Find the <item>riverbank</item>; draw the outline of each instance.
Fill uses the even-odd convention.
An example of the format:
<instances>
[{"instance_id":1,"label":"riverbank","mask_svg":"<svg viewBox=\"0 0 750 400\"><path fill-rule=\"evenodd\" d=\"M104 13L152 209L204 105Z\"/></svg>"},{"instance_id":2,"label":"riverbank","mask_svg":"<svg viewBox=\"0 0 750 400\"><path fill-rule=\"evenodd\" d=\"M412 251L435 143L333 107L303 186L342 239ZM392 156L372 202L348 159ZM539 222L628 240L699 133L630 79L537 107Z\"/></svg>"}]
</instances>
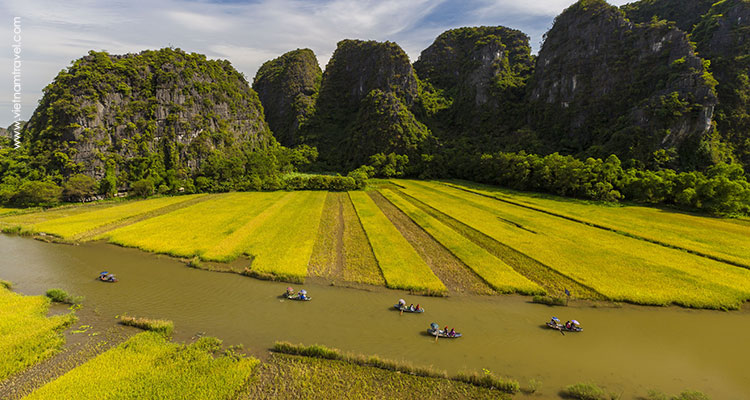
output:
<instances>
[{"instance_id":1,"label":"riverbank","mask_svg":"<svg viewBox=\"0 0 750 400\"><path fill-rule=\"evenodd\" d=\"M6 232L33 235L43 240L78 244L98 240L179 258L193 267L298 284L312 277L343 286L382 285L416 294L445 296L511 293L565 297L649 305L736 310L750 299L750 255L745 244L750 228L739 221L699 216L655 208L606 205L516 192L463 182L393 180L364 192L250 192L168 197L61 208L21 214L0 215L0 227Z\"/></svg>"},{"instance_id":2,"label":"riverbank","mask_svg":"<svg viewBox=\"0 0 750 400\"><path fill-rule=\"evenodd\" d=\"M750 388L743 374L745 360L750 358L749 349L733 345L744 341L744 332L750 329L749 306L733 313L668 307L649 307L572 301L568 307L553 307L531 303L527 296L453 296L446 298L423 298L376 286L366 286L366 290L341 287L311 280L303 286L292 285L298 290L304 287L313 298L311 302L284 301L278 297L289 284L255 280L233 274L220 274L189 268L172 258L101 243L86 243L76 246L50 244L15 236L0 236L0 252L7 256L0 260L0 277L14 281L18 292L26 294L42 294L52 287L59 287L72 294L85 296L83 311L89 308L108 318L124 314L175 321L174 340L187 343L198 333L223 339L226 345L245 344L250 355L263 361L276 341L323 345L337 348L347 353L366 354L446 371L451 375L486 370L514 378L523 386L532 380L542 382L538 393L549 397L565 386L584 380L594 382L614 392L641 396L652 389L675 394L687 389L701 390L715 398L741 398ZM456 341L438 341L422 334L432 321L455 328L465 336ZM551 317L580 320L586 330L580 334L562 334L542 326ZM391 308L402 297L427 309L425 314L400 314ZM102 268L117 274L121 281L112 285L95 280ZM568 368L560 368L560 363L547 360L577 360Z\"/></svg>"}]
</instances>

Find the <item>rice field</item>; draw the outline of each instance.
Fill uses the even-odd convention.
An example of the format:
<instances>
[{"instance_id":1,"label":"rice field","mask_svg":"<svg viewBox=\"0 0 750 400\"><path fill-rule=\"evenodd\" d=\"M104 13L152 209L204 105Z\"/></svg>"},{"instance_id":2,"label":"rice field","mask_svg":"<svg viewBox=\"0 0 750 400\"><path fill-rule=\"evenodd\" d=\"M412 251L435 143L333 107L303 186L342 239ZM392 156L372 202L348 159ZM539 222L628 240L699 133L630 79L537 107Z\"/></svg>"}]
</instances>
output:
<instances>
[{"instance_id":1,"label":"rice field","mask_svg":"<svg viewBox=\"0 0 750 400\"><path fill-rule=\"evenodd\" d=\"M0 216L7 214L14 213L20 211L20 209L17 209L0 207Z\"/></svg>"},{"instance_id":2,"label":"rice field","mask_svg":"<svg viewBox=\"0 0 750 400\"><path fill-rule=\"evenodd\" d=\"M95 208L90 211L53 219L31 225L27 229L34 232L42 232L52 234L65 239L76 239L83 234L106 225L121 221L166 207L188 201L206 195L199 195L165 197L127 202L104 208Z\"/></svg>"},{"instance_id":3,"label":"rice field","mask_svg":"<svg viewBox=\"0 0 750 400\"><path fill-rule=\"evenodd\" d=\"M613 206L516 192L468 183L395 180L374 192L252 192L166 197L132 201L111 201L82 205L70 205L42 211L0 209L0 228L12 232L44 232L75 242L101 238L120 245L173 256L233 265L211 264L208 269L229 270L264 279L303 282L309 274L336 282L362 283L431 294L480 293L563 294L568 288L576 298L603 299L653 305L676 304L689 307L737 309L750 297L750 224L747 219L718 219L637 206Z\"/></svg>"},{"instance_id":4,"label":"rice field","mask_svg":"<svg viewBox=\"0 0 750 400\"><path fill-rule=\"evenodd\" d=\"M214 399L233 398L246 384L260 361L231 352L214 357L221 347L221 342L217 339L206 337L188 345L172 343L162 335L152 332L145 332L136 335L114 349L109 350L33 392L26 399L153 399L161 398Z\"/></svg>"},{"instance_id":5,"label":"rice field","mask_svg":"<svg viewBox=\"0 0 750 400\"><path fill-rule=\"evenodd\" d=\"M50 300L43 296L23 296L12 292L3 285L0 285L0 381L10 376L52 356L62 348L64 341L62 331L76 320L75 316L71 313L50 317L46 317L50 304Z\"/></svg>"},{"instance_id":6,"label":"rice field","mask_svg":"<svg viewBox=\"0 0 750 400\"><path fill-rule=\"evenodd\" d=\"M0 229L5 229L19 227L24 230L33 225L60 218L67 217L116 206L122 202L109 201L103 202L90 203L83 205L69 205L33 212L11 213L5 216L0 216Z\"/></svg>"},{"instance_id":7,"label":"rice field","mask_svg":"<svg viewBox=\"0 0 750 400\"><path fill-rule=\"evenodd\" d=\"M413 204L404 199L390 190L382 190L381 193L390 201L463 262L494 289L499 292L505 293L540 294L545 293L541 287L517 272L511 267L482 248L467 238L459 234L448 226L421 210Z\"/></svg>"},{"instance_id":8,"label":"rice field","mask_svg":"<svg viewBox=\"0 0 750 400\"><path fill-rule=\"evenodd\" d=\"M737 220L695 215L656 208L628 205L606 205L571 199L557 198L553 196L533 195L471 183L445 183L462 189L535 208L540 210L570 218L589 224L677 247L736 263L750 268L750 226L743 224L741 218Z\"/></svg>"},{"instance_id":9,"label":"rice field","mask_svg":"<svg viewBox=\"0 0 750 400\"><path fill-rule=\"evenodd\" d=\"M374 202L365 192L350 192L350 197L371 245L388 287L437 294L445 293L446 288L413 248L391 223Z\"/></svg>"},{"instance_id":10,"label":"rice field","mask_svg":"<svg viewBox=\"0 0 750 400\"><path fill-rule=\"evenodd\" d=\"M691 307L735 309L750 298L750 271L661 246L505 203L435 183L400 181L404 192L469 226L533 258L578 282L592 288L612 300L655 305L677 304Z\"/></svg>"},{"instance_id":11,"label":"rice field","mask_svg":"<svg viewBox=\"0 0 750 400\"><path fill-rule=\"evenodd\" d=\"M253 257L253 261L249 273L274 279L296 282L303 282L306 276L310 259L318 230L322 211L326 196L326 192L312 191L294 192L294 197L283 210L267 221L252 236L246 238L243 252Z\"/></svg>"},{"instance_id":12,"label":"rice field","mask_svg":"<svg viewBox=\"0 0 750 400\"><path fill-rule=\"evenodd\" d=\"M210 259L229 259L240 254L241 250L224 241L238 231L240 236L249 229L245 224L252 224L256 217L264 218L263 212L274 206L281 207L294 194L283 192L259 192L257 193L230 193L217 196L213 198L178 210L117 229L103 234L100 238L106 239L113 243L129 247L134 247L147 251L168 254L180 257L193 257L198 256L205 259L204 254L208 254Z\"/></svg>"}]
</instances>

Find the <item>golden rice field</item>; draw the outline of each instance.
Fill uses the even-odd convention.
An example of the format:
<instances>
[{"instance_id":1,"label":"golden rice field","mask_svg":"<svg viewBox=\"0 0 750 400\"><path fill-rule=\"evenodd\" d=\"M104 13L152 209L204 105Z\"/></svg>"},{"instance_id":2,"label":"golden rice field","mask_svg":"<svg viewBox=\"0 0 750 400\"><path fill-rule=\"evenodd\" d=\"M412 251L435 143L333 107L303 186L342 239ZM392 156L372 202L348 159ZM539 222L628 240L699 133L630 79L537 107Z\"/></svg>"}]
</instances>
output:
<instances>
[{"instance_id":1,"label":"golden rice field","mask_svg":"<svg viewBox=\"0 0 750 400\"><path fill-rule=\"evenodd\" d=\"M49 298L42 296L23 296L12 292L3 285L0 285L0 381L15 373L50 357L62 348L64 341L62 331L76 320L74 313L47 317L50 302Z\"/></svg>"},{"instance_id":2,"label":"golden rice field","mask_svg":"<svg viewBox=\"0 0 750 400\"><path fill-rule=\"evenodd\" d=\"M691 307L710 308L737 308L750 298L750 270L741 268L618 234L513 205L436 183L409 181L398 181L405 187L404 192L471 227L533 258L580 283L590 287L612 300L655 305L677 304Z\"/></svg>"},{"instance_id":3,"label":"golden rice field","mask_svg":"<svg viewBox=\"0 0 750 400\"><path fill-rule=\"evenodd\" d=\"M653 305L677 304L689 307L735 309L750 298L750 268L741 268L750 261L750 222L746 219L723 219L698 216L646 207L605 205L516 192L462 182L436 182L397 180L379 189L378 203L365 191L331 194L323 192L257 192L183 196L66 206L38 212L0 211L0 228L29 233L45 232L73 241L99 239L152 252L216 262L233 262L231 269L259 278L301 282L309 275L346 282L372 284L433 294L447 294L452 277L431 261L446 256L499 293L550 294L559 296L565 287L573 290L573 297L603 299ZM436 245L427 250L414 237L399 230L380 207L416 224Z\"/></svg>"},{"instance_id":4,"label":"golden rice field","mask_svg":"<svg viewBox=\"0 0 750 400\"><path fill-rule=\"evenodd\" d=\"M90 203L83 205L68 205L35 212L26 212L4 216L0 216L0 229L19 227L27 231L32 231L30 226L37 224L56 219L82 214L115 206L125 204L125 202L120 202L109 201L105 202Z\"/></svg>"},{"instance_id":5,"label":"golden rice field","mask_svg":"<svg viewBox=\"0 0 750 400\"><path fill-rule=\"evenodd\" d=\"M246 385L259 361L233 353L213 356L221 347L221 342L217 339L205 337L189 345L172 343L165 336L152 332L144 332L134 336L117 347L107 351L33 392L26 399L178 399L218 399L233 398Z\"/></svg>"},{"instance_id":6,"label":"golden rice field","mask_svg":"<svg viewBox=\"0 0 750 400\"><path fill-rule=\"evenodd\" d=\"M302 282L307 274L308 265L316 239L324 203L327 194L323 192L298 192L295 197L286 207L273 218L268 220L253 236L245 239L246 246L243 253L254 257L250 272L263 276L269 275L275 279Z\"/></svg>"},{"instance_id":7,"label":"golden rice field","mask_svg":"<svg viewBox=\"0 0 750 400\"><path fill-rule=\"evenodd\" d=\"M275 204L284 205L278 201L288 201L293 194L284 192L261 192L259 193L231 193L219 195L206 201L105 233L101 236L113 243L125 246L139 248L143 250L183 257L203 256L206 252L214 258L229 257L236 250L223 242L237 231L244 233L246 224L252 224L254 219L262 214Z\"/></svg>"},{"instance_id":8,"label":"golden rice field","mask_svg":"<svg viewBox=\"0 0 750 400\"><path fill-rule=\"evenodd\" d=\"M630 205L612 205L592 204L591 202L540 195L533 196L528 194L471 183L459 184L446 182L445 184L508 201L514 202L604 228L682 248L726 260L750 267L750 226L743 224L741 219L728 219L673 212L663 209Z\"/></svg>"},{"instance_id":9,"label":"golden rice field","mask_svg":"<svg viewBox=\"0 0 750 400\"><path fill-rule=\"evenodd\" d=\"M446 288L429 267L420 257L414 249L390 222L370 197L364 192L350 192L350 197L360 219L384 276L388 287L409 290L427 291L434 294L444 293Z\"/></svg>"},{"instance_id":10,"label":"golden rice field","mask_svg":"<svg viewBox=\"0 0 750 400\"><path fill-rule=\"evenodd\" d=\"M0 207L0 216L7 214L8 214L19 211L19 209L8 208Z\"/></svg>"},{"instance_id":11,"label":"golden rice field","mask_svg":"<svg viewBox=\"0 0 750 400\"><path fill-rule=\"evenodd\" d=\"M502 293L543 294L544 290L538 285L517 272L508 265L465 237L459 234L435 218L424 212L414 205L390 190L384 190L380 192L390 201L406 214L436 240L462 261L494 289Z\"/></svg>"},{"instance_id":12,"label":"golden rice field","mask_svg":"<svg viewBox=\"0 0 750 400\"><path fill-rule=\"evenodd\" d=\"M79 236L102 226L124 220L135 216L144 214L175 204L181 203L204 195L203 194L173 197L165 197L128 202L119 206L96 209L89 212L76 214L53 219L31 225L30 229L35 232L42 232L52 234L67 239L74 239Z\"/></svg>"}]
</instances>

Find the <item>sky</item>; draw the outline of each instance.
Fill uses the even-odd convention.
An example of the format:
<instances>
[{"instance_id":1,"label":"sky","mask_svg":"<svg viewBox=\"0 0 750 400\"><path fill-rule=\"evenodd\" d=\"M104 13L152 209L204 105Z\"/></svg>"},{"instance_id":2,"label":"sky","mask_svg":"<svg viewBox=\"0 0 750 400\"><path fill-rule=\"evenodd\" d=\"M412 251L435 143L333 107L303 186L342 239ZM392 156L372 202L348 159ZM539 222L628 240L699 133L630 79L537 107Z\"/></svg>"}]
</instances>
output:
<instances>
[{"instance_id":1,"label":"sky","mask_svg":"<svg viewBox=\"0 0 750 400\"><path fill-rule=\"evenodd\" d=\"M298 48L312 48L323 69L341 39L358 39L397 42L415 62L421 51L430 45L439 34L449 29L467 26L507 26L529 34L533 53L539 51L543 34L551 28L554 17L575 1L571 0L206 0L37 0L12 1L2 0L0 4L0 50L0 65L6 65L0 86L0 127L7 127L13 122L12 101L14 94L14 44L20 39L21 119L28 121L42 95L42 91L60 71L91 50L105 50L112 54L136 53L146 49L172 47L203 54L212 59L227 59L251 82L258 68L266 61ZM20 38L14 33L14 17L20 17ZM630 0L609 0L610 4L621 6Z\"/></svg>"}]
</instances>

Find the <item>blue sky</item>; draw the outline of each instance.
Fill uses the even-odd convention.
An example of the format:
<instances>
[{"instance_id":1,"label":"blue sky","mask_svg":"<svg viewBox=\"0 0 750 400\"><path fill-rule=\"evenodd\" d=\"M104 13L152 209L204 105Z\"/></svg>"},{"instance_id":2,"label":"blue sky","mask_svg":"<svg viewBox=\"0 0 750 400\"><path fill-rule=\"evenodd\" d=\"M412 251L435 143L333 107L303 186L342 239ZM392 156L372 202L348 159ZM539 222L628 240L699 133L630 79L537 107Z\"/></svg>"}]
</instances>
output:
<instances>
[{"instance_id":1,"label":"blue sky","mask_svg":"<svg viewBox=\"0 0 750 400\"><path fill-rule=\"evenodd\" d=\"M413 61L442 31L463 26L502 25L521 30L530 36L533 50L538 52L542 36L551 26L554 18L574 0L324 0L311 1L291 0L113 0L26 0L0 2L0 15L4 16L0 29L5 45L0 55L0 64L12 67L13 17L21 17L23 119L27 120L33 112L45 86L51 82L59 71L92 49L118 54L173 46L188 51L206 54L209 58L227 59L251 81L261 64L290 50L307 47L313 49L323 69L340 39L350 38L397 42L407 52ZM5 127L11 124L12 75L6 72L0 92L0 126ZM626 4L629 0L616 0L609 3L616 5Z\"/></svg>"}]
</instances>

